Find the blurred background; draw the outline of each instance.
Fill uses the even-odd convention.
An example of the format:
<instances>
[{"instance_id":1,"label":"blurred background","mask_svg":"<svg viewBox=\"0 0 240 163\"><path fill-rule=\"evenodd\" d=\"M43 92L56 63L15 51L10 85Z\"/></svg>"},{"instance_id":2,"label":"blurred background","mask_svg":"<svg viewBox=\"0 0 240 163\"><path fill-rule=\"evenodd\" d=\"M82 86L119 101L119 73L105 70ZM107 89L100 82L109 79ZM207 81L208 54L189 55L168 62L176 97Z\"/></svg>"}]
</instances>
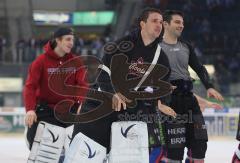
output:
<instances>
[{"instance_id":1,"label":"blurred background","mask_svg":"<svg viewBox=\"0 0 240 163\"><path fill-rule=\"evenodd\" d=\"M134 29L136 18L142 9L147 6L156 7L163 11L166 9L175 9L182 10L185 14L185 28L183 34L183 38L189 40L193 46L198 57L206 67L216 88L224 95L225 99L223 105L225 109L218 111L208 108L204 113L210 139L206 162L230 162L234 149L237 147L235 137L238 124L238 115L240 108L240 18L240 0L0 0L0 147L5 147L0 152L7 154L0 157L0 161L26 162L28 151L25 146L23 137L24 125L24 117L25 111L23 106L22 93L23 87L27 74L27 70L30 63L43 52L43 47L50 37L53 31L60 25L68 26L74 28L76 33L74 52L78 55L91 55L101 58L103 55L103 47L106 42L113 41L127 34ZM192 77L195 79L194 88L195 92L203 97L206 97L206 92L195 73L191 72ZM215 152L222 149L226 151L221 153ZM9 147L15 145L19 148L15 148ZM10 155L11 151L15 153Z\"/></svg>"}]
</instances>

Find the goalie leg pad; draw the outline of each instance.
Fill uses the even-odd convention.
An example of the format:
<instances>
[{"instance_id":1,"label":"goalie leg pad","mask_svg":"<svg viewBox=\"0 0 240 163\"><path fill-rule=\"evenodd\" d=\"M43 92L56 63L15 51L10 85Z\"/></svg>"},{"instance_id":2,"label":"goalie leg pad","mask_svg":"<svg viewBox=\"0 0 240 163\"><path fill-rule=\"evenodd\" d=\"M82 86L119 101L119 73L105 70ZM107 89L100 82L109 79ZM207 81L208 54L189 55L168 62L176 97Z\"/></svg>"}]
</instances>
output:
<instances>
[{"instance_id":1,"label":"goalie leg pad","mask_svg":"<svg viewBox=\"0 0 240 163\"><path fill-rule=\"evenodd\" d=\"M96 142L90 138L86 136L80 132L76 135L75 136L71 143L70 147L66 153L64 163L80 163L78 162L85 163L103 163L106 158L106 148Z\"/></svg>"},{"instance_id":2,"label":"goalie leg pad","mask_svg":"<svg viewBox=\"0 0 240 163\"><path fill-rule=\"evenodd\" d=\"M66 134L64 145L64 146L65 151L66 153L69 148L70 144L72 140L73 127L75 126L72 125L66 128L66 131L65 136Z\"/></svg>"},{"instance_id":3,"label":"goalie leg pad","mask_svg":"<svg viewBox=\"0 0 240 163\"><path fill-rule=\"evenodd\" d=\"M148 135L147 125L145 122L133 121L125 121L123 122L115 122L112 124L111 137L111 148L109 160L109 163L124 162L135 162L148 163L149 161Z\"/></svg>"},{"instance_id":4,"label":"goalie leg pad","mask_svg":"<svg viewBox=\"0 0 240 163\"><path fill-rule=\"evenodd\" d=\"M32 148L28 159L28 163L35 162L43 162L54 163L58 163L63 147L65 139L65 128L64 128L54 125L44 122L40 122L38 126L36 134L34 140Z\"/></svg>"}]
</instances>

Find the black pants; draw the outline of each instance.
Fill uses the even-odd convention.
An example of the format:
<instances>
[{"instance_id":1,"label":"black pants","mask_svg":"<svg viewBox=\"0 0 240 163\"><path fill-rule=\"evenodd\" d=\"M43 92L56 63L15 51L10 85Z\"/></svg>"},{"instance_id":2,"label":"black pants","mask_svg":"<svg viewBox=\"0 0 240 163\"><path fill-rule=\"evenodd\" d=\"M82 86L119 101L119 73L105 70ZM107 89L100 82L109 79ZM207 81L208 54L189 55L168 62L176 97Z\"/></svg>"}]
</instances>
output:
<instances>
[{"instance_id":1,"label":"black pants","mask_svg":"<svg viewBox=\"0 0 240 163\"><path fill-rule=\"evenodd\" d=\"M46 105L38 105L36 109L37 118L37 122L33 123L33 124L30 129L28 126L26 137L29 144L29 148L31 151L32 146L35 136L38 125L40 121L42 121L58 126L66 128L67 127L73 124L65 123L61 122L55 118L53 109L50 108Z\"/></svg>"},{"instance_id":2,"label":"black pants","mask_svg":"<svg viewBox=\"0 0 240 163\"><path fill-rule=\"evenodd\" d=\"M207 132L203 116L202 114L196 98L192 92L183 92L175 89L171 96L171 100L170 105L175 111L179 116L175 119L169 120L165 122L165 126L166 142L167 142L166 149L166 154L168 158L175 160L182 160L184 153L184 148L187 147L188 149L188 154L190 157L200 159L205 158L205 154L207 149L207 143L208 139Z\"/></svg>"}]
</instances>

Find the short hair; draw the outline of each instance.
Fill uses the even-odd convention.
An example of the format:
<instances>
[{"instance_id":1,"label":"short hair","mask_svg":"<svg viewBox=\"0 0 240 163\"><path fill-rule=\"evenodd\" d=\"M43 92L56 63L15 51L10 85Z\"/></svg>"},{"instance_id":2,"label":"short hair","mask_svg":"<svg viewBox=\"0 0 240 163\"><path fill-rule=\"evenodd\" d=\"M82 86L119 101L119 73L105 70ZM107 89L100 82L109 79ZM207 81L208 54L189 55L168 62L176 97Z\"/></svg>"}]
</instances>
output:
<instances>
[{"instance_id":1,"label":"short hair","mask_svg":"<svg viewBox=\"0 0 240 163\"><path fill-rule=\"evenodd\" d=\"M150 13L160 13L158 14L162 15L162 13L159 9L155 8L151 8L150 7L146 8L143 10L138 18L138 24L139 26L141 21L142 21L146 22L148 18Z\"/></svg>"},{"instance_id":2,"label":"short hair","mask_svg":"<svg viewBox=\"0 0 240 163\"><path fill-rule=\"evenodd\" d=\"M62 39L62 36L67 35L74 35L74 30L72 28L68 27L60 27L56 29L52 35L52 37L50 41L50 45L52 49L56 49L55 48L57 45L56 38Z\"/></svg>"},{"instance_id":3,"label":"short hair","mask_svg":"<svg viewBox=\"0 0 240 163\"><path fill-rule=\"evenodd\" d=\"M163 21L165 21L169 23L170 23L171 19L172 21L172 16L175 15L180 15L183 19L184 17L184 13L178 10L166 10L165 12L164 10L163 17Z\"/></svg>"}]
</instances>

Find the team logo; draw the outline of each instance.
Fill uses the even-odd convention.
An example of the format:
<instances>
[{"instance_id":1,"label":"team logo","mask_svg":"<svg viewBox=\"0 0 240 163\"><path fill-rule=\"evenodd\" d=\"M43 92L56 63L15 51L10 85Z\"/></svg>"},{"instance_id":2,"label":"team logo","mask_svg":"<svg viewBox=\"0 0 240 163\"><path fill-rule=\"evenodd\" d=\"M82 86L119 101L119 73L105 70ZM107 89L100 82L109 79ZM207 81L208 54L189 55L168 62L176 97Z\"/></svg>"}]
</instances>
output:
<instances>
[{"instance_id":1,"label":"team logo","mask_svg":"<svg viewBox=\"0 0 240 163\"><path fill-rule=\"evenodd\" d=\"M130 132L130 130L137 124L133 124L129 126L124 130L122 126L121 128L121 132L122 136L126 138L133 139L137 137L138 136L134 131Z\"/></svg>"},{"instance_id":2,"label":"team logo","mask_svg":"<svg viewBox=\"0 0 240 163\"><path fill-rule=\"evenodd\" d=\"M55 143L59 138L59 134L56 138L52 131L48 129L49 133L51 134L53 143Z\"/></svg>"},{"instance_id":3,"label":"team logo","mask_svg":"<svg viewBox=\"0 0 240 163\"><path fill-rule=\"evenodd\" d=\"M88 149L88 158L90 158L90 159L94 157L96 155L96 151L92 152L92 150L89 145L89 144L84 141L84 142L86 145Z\"/></svg>"},{"instance_id":4,"label":"team logo","mask_svg":"<svg viewBox=\"0 0 240 163\"><path fill-rule=\"evenodd\" d=\"M129 74L131 74L135 75L139 77L142 77L145 73L147 69L147 66L142 63L144 62L142 57L140 58L136 61L132 61L130 66L129 67Z\"/></svg>"}]
</instances>

